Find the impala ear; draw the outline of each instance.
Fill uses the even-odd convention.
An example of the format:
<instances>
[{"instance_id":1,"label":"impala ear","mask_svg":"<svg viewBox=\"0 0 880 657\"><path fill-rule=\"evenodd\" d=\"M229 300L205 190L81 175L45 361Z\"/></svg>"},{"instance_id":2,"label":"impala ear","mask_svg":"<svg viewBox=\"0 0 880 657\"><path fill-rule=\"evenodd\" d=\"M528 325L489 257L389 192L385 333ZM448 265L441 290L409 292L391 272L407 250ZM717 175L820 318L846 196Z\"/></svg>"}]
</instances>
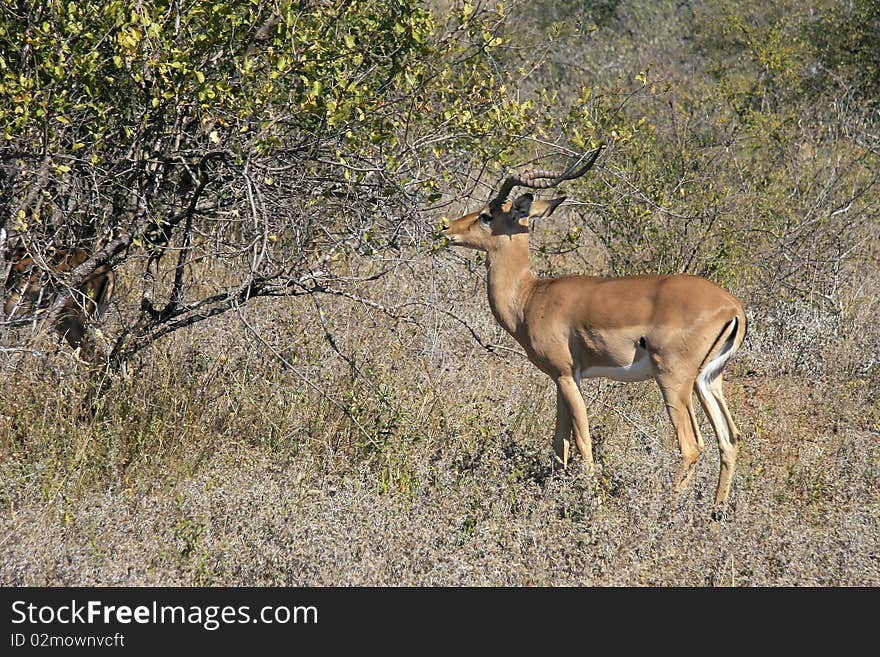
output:
<instances>
[{"instance_id":1,"label":"impala ear","mask_svg":"<svg viewBox=\"0 0 880 657\"><path fill-rule=\"evenodd\" d=\"M518 197L513 203L511 208L511 212L514 220L519 220L530 216L534 198L532 194L527 193Z\"/></svg>"},{"instance_id":2,"label":"impala ear","mask_svg":"<svg viewBox=\"0 0 880 657\"><path fill-rule=\"evenodd\" d=\"M542 201L543 208L541 212L541 216L545 217L549 217L553 213L557 207L563 203L568 197L563 196L558 198L543 202Z\"/></svg>"},{"instance_id":3,"label":"impala ear","mask_svg":"<svg viewBox=\"0 0 880 657\"><path fill-rule=\"evenodd\" d=\"M527 209L523 208L525 214L518 214L514 212L514 219L523 226L527 226L532 222L538 219L549 217L555 210L560 205L568 198L563 196L552 200L537 200L533 201L530 197Z\"/></svg>"}]
</instances>

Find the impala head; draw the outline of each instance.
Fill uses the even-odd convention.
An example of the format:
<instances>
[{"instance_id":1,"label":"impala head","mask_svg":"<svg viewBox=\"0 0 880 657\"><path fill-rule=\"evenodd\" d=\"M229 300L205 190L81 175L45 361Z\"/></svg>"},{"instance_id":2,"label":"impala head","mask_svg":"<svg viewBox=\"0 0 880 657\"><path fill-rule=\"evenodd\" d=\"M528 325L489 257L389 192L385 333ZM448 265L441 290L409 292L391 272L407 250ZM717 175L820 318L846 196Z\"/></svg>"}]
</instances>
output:
<instances>
[{"instance_id":1,"label":"impala head","mask_svg":"<svg viewBox=\"0 0 880 657\"><path fill-rule=\"evenodd\" d=\"M561 197L549 200L536 200L531 193L524 194L511 201L507 199L514 187L519 186L535 189L549 189L564 181L577 178L585 174L593 165L604 147L603 143L585 160L583 155L564 172L560 173L544 170L533 170L523 174L512 173L503 182L496 196L477 212L473 212L451 222L441 233L452 245L487 251L520 235L527 236L532 221L538 218L550 216L567 197Z\"/></svg>"},{"instance_id":2,"label":"impala head","mask_svg":"<svg viewBox=\"0 0 880 657\"><path fill-rule=\"evenodd\" d=\"M500 239L511 239L518 235L528 235L530 222L537 218L549 216L567 197L562 197L550 200L535 200L532 194L524 194L514 200L498 205L489 204L477 212L470 213L453 221L441 232L451 245L485 251L489 251Z\"/></svg>"}]
</instances>

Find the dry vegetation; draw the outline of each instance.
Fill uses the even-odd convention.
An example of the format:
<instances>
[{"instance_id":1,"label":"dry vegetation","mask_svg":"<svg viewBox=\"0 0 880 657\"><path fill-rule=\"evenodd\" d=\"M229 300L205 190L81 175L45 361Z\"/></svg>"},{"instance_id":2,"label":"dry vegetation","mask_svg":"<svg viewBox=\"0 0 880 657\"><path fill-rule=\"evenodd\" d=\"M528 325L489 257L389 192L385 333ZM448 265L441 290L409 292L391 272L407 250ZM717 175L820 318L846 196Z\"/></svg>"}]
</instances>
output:
<instances>
[{"instance_id":1,"label":"dry vegetation","mask_svg":"<svg viewBox=\"0 0 880 657\"><path fill-rule=\"evenodd\" d=\"M634 85L627 117L649 117L641 130L609 148L589 181L565 189L576 202L537 228L533 266L541 274L686 270L710 276L748 302L750 327L744 348L727 370L725 393L743 436L730 513L717 525L709 521L719 458L707 420L698 409L707 445L690 488L679 499L669 491L679 456L655 383L584 382L598 469L590 478L579 471L550 475L555 394L550 380L531 366L493 320L486 303L483 268L473 255L437 249L431 234L439 220L485 199L485 187L456 202L475 183L465 166L442 182L445 206L400 219L404 237L372 250L342 249L334 264L335 285L347 294L316 293L287 298L260 298L164 336L124 364L90 416L81 406L95 376L51 335L21 328L3 333L0 367L6 382L0 404L0 583L7 585L431 585L880 586L880 246L876 99L836 88L812 101L789 89L785 62L762 69L766 110L746 73L736 76L742 34L771 48L774 27L785 33L785 6L773 15L756 3L676 3L694 11L654 15L651 2L608 2L585 20L599 26L590 39L561 36L549 43L529 84L541 89L553 75L564 92L580 85L564 81L582 68L604 80L637 74L651 63L659 91ZM106 336L121 336L141 307L143 254L120 262L116 297L101 329ZM541 41L557 16L514 4L518 30ZM191 294L226 277L225 263L193 262ZM724 19L740 27L713 30L706 16ZM652 202L673 204L670 212L643 212ZM671 39L687 22L689 39Z\"/></svg>"},{"instance_id":2,"label":"dry vegetation","mask_svg":"<svg viewBox=\"0 0 880 657\"><path fill-rule=\"evenodd\" d=\"M880 581L880 451L876 389L836 368L848 343L826 347L823 360L800 367L798 351L761 350L768 341L767 319L755 317L749 349L733 365L727 394L746 436L733 492L735 512L715 530L707 520L719 459L710 444L690 490L678 500L669 491L678 456L654 384L585 383L600 467L596 477L550 475L550 440L554 395L550 382L517 354L496 356L479 347L461 325L433 307L419 314L419 325L391 324L379 313L356 303L335 301L320 308L338 347L362 372L357 377L320 332L301 332L299 326L321 326L314 304L270 302L249 307L243 316L174 336L115 388L92 423L71 420L79 391L68 354L19 363L20 393L4 402L15 423L4 427L2 577L7 584L560 585L875 585ZM491 324L480 289L444 257L412 264L413 280L433 281L426 290L402 278L374 295L381 299L425 299L469 319L485 340L510 345Z\"/></svg>"}]
</instances>

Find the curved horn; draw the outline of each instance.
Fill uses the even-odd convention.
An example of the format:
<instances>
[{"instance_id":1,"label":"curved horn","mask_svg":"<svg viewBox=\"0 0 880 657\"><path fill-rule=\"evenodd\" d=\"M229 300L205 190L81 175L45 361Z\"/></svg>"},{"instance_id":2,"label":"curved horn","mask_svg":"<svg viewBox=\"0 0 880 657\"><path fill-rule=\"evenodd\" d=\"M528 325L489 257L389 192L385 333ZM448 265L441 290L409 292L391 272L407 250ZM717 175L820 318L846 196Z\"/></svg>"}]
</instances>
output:
<instances>
[{"instance_id":1,"label":"curved horn","mask_svg":"<svg viewBox=\"0 0 880 657\"><path fill-rule=\"evenodd\" d=\"M504 202L515 186L522 186L534 189L547 189L555 186L564 181L574 179L582 176L593 166L599 155L606 145L602 142L582 165L586 153L582 154L577 160L562 173L541 169L532 170L522 174L510 173L502 184L497 195L489 204L497 206Z\"/></svg>"}]
</instances>

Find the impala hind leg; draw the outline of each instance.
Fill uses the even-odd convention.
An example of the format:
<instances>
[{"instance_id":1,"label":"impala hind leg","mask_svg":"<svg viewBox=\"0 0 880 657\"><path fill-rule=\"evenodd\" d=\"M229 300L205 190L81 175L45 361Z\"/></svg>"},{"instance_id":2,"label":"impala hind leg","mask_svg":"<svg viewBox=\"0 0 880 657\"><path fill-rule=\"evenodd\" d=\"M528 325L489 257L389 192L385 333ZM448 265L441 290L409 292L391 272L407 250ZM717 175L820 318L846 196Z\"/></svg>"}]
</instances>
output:
<instances>
[{"instance_id":1,"label":"impala hind leg","mask_svg":"<svg viewBox=\"0 0 880 657\"><path fill-rule=\"evenodd\" d=\"M720 460L720 469L715 501L716 505L720 505L726 501L729 494L738 453L739 434L725 402L722 390L722 377L719 371L713 379L705 379L702 373L697 380L697 390L700 401L712 425L718 441Z\"/></svg>"},{"instance_id":2,"label":"impala hind leg","mask_svg":"<svg viewBox=\"0 0 880 657\"><path fill-rule=\"evenodd\" d=\"M554 453L553 469L555 471L567 468L570 448L570 442L572 431L572 424L571 415L561 391L557 387L557 398L556 402L557 408L556 424L553 447Z\"/></svg>"},{"instance_id":3,"label":"impala hind leg","mask_svg":"<svg viewBox=\"0 0 880 657\"><path fill-rule=\"evenodd\" d=\"M681 461L675 481L675 487L678 492L683 492L689 483L693 474L694 468L703 448L703 442L696 419L693 404L693 380L681 381L658 378L658 383L671 421L675 430L681 457Z\"/></svg>"},{"instance_id":4,"label":"impala hind leg","mask_svg":"<svg viewBox=\"0 0 880 657\"><path fill-rule=\"evenodd\" d=\"M593 467L592 445L589 431L588 422L584 400L576 381L573 377L562 376L556 380L558 397L568 411L569 420L578 450L583 458L587 472L591 471ZM557 440L560 434L558 430L566 428L559 426L559 414L557 420ZM563 430L563 449L565 443Z\"/></svg>"},{"instance_id":5,"label":"impala hind leg","mask_svg":"<svg viewBox=\"0 0 880 657\"><path fill-rule=\"evenodd\" d=\"M727 406L723 393L723 376L720 372L709 384L709 388L718 404L723 414L731 433L733 444L738 444L740 433L735 424Z\"/></svg>"}]
</instances>

